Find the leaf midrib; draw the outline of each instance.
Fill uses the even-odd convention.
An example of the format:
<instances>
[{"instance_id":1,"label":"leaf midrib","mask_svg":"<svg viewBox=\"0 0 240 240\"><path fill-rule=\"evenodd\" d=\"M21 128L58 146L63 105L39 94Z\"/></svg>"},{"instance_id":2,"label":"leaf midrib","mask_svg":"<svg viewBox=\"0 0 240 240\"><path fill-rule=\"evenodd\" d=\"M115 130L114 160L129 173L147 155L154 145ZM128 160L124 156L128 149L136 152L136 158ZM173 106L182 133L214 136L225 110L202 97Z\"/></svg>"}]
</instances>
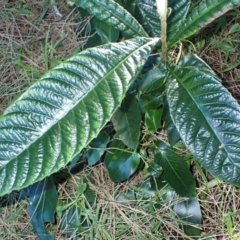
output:
<instances>
[{"instance_id":1,"label":"leaf midrib","mask_svg":"<svg viewBox=\"0 0 240 240\"><path fill-rule=\"evenodd\" d=\"M119 68L119 66L123 64L126 60L132 56L138 51L146 45L149 45L150 43L151 42L149 41L140 46L135 50L131 52L131 54L126 55L126 57L121 61L105 75L96 83L92 89L82 96L82 98L77 101L76 102L76 103L71 106L74 106L67 111L61 116L60 120L56 121L52 121L54 122L47 128L44 129L46 129L45 132L35 139L34 141L30 142L30 144L26 145L25 146L22 151L21 151L16 155L13 158L9 159L7 163L0 168L0 170L6 168L7 165L9 164L21 155L27 149L40 139L50 130L57 124L63 120L69 112L73 110L80 102L84 101L84 100L91 92L95 90L100 83L105 80L111 74L117 69ZM140 38L141 39L143 37L138 37L134 39ZM155 39L156 42L156 38L153 38L151 41L152 41ZM91 140L90 138L89 143Z\"/></svg>"},{"instance_id":2,"label":"leaf midrib","mask_svg":"<svg viewBox=\"0 0 240 240\"><path fill-rule=\"evenodd\" d=\"M177 170L176 172L175 169L172 165L170 159L169 161L167 155L163 154L165 153L161 153L165 158L167 162L168 163L172 170L180 181L181 183L182 181L182 185L185 186L185 189L188 189L188 185L187 187L184 183L185 182L181 180L183 179L177 174Z\"/></svg>"}]
</instances>

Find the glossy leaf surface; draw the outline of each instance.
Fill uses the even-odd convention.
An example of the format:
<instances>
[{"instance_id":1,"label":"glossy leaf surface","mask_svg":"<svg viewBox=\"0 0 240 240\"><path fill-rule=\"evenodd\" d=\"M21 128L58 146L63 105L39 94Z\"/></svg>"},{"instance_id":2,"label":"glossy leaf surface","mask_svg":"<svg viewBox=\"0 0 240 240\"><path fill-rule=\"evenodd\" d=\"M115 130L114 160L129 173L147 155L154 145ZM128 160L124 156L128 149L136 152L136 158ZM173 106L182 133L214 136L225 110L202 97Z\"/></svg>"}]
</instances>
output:
<instances>
[{"instance_id":1,"label":"glossy leaf surface","mask_svg":"<svg viewBox=\"0 0 240 240\"><path fill-rule=\"evenodd\" d=\"M141 36L145 37L149 36L148 35L142 27L132 15L128 12L120 5L114 1L112 0L75 0L76 5L82 7L95 16L95 17L109 25L117 29L127 35L131 37Z\"/></svg>"},{"instance_id":2,"label":"glossy leaf surface","mask_svg":"<svg viewBox=\"0 0 240 240\"><path fill-rule=\"evenodd\" d=\"M156 9L156 1L154 0L137 0L136 3L139 10L144 20L145 26L146 31L148 32L150 36L155 37L159 37L161 32L160 21L160 19Z\"/></svg>"},{"instance_id":3,"label":"glossy leaf surface","mask_svg":"<svg viewBox=\"0 0 240 240\"><path fill-rule=\"evenodd\" d=\"M125 0L123 5L124 9L128 11L140 24L144 29L147 32L145 28L146 23L145 22L137 6L136 0Z\"/></svg>"},{"instance_id":4,"label":"glossy leaf surface","mask_svg":"<svg viewBox=\"0 0 240 240\"><path fill-rule=\"evenodd\" d=\"M161 126L161 119L162 113L162 109L156 109L154 110L150 110L146 111L145 116L145 123L149 131L154 132Z\"/></svg>"},{"instance_id":5,"label":"glossy leaf surface","mask_svg":"<svg viewBox=\"0 0 240 240\"><path fill-rule=\"evenodd\" d=\"M147 92L145 93L151 92L155 90L163 85L165 80L165 73L158 68L154 68L150 70L145 74L145 75L142 80L142 84L141 84L140 88L142 92Z\"/></svg>"},{"instance_id":6,"label":"glossy leaf surface","mask_svg":"<svg viewBox=\"0 0 240 240\"><path fill-rule=\"evenodd\" d=\"M186 162L168 146L164 143L159 141L156 143L157 149L153 152L155 153L154 162L158 164L162 167L164 171L162 176L166 181L180 196L187 197L194 197L196 194L196 186L195 181L192 175Z\"/></svg>"},{"instance_id":7,"label":"glossy leaf surface","mask_svg":"<svg viewBox=\"0 0 240 240\"><path fill-rule=\"evenodd\" d=\"M56 187L52 177L48 177L43 180L30 186L28 190L29 192L29 205L28 209L32 224L36 233L41 240L53 240L54 236L50 235L47 231L46 226L45 228L45 223L48 222L54 223L55 219L55 214L58 198Z\"/></svg>"},{"instance_id":8,"label":"glossy leaf surface","mask_svg":"<svg viewBox=\"0 0 240 240\"><path fill-rule=\"evenodd\" d=\"M4 195L15 189L20 189L36 182L57 171L69 162L96 136L111 117L121 102L128 88L141 70L153 46L157 43L158 39L140 38L136 38L124 42L107 44L100 47L86 50L64 62L46 74L37 82L33 85L14 103L8 108L0 119L0 195Z\"/></svg>"},{"instance_id":9,"label":"glossy leaf surface","mask_svg":"<svg viewBox=\"0 0 240 240\"><path fill-rule=\"evenodd\" d=\"M145 26L146 31L150 33L148 34L155 37L160 36L161 31L160 20L156 7L156 0L137 0L137 5L142 16L144 20ZM168 2L168 6L171 10L170 16L168 17L167 22L168 28L167 26L168 36L172 36L175 35L178 30L181 26L188 12L191 1L189 0L169 0Z\"/></svg>"},{"instance_id":10,"label":"glossy leaf surface","mask_svg":"<svg viewBox=\"0 0 240 240\"><path fill-rule=\"evenodd\" d=\"M136 149L138 145L139 138L140 134L140 130L141 116L138 104L134 94L130 94L125 97L125 98L122 103L120 108L117 109L112 118L112 122L118 138L120 138L126 146L132 149Z\"/></svg>"},{"instance_id":11,"label":"glossy leaf surface","mask_svg":"<svg viewBox=\"0 0 240 240\"><path fill-rule=\"evenodd\" d=\"M175 45L176 43L193 35L201 29L231 9L238 6L240 4L240 0L223 0L219 1L213 0L202 0L199 5L194 8L192 12L188 15L187 19L181 25L178 31L168 39L168 46L171 47Z\"/></svg>"},{"instance_id":12,"label":"glossy leaf surface","mask_svg":"<svg viewBox=\"0 0 240 240\"><path fill-rule=\"evenodd\" d=\"M194 156L208 171L222 179L236 185L240 186L240 148L238 147L240 142L240 107L237 102L215 77L194 69L176 68L170 69L171 75L167 88L167 96L171 117L185 145Z\"/></svg>"},{"instance_id":13,"label":"glossy leaf surface","mask_svg":"<svg viewBox=\"0 0 240 240\"><path fill-rule=\"evenodd\" d=\"M198 70L205 73L213 75L214 77L220 81L220 80L217 75L206 62L205 62L199 57L195 54L188 54L182 58L179 62L178 65L185 68L190 68Z\"/></svg>"},{"instance_id":14,"label":"glossy leaf surface","mask_svg":"<svg viewBox=\"0 0 240 240\"><path fill-rule=\"evenodd\" d=\"M109 149L110 150L106 153L105 160L106 167L108 171L110 177L113 182L119 182L127 180L137 169L139 165L140 161L139 157L136 153L132 153L124 149L124 145L121 140L116 140L116 139L110 144Z\"/></svg>"}]
</instances>

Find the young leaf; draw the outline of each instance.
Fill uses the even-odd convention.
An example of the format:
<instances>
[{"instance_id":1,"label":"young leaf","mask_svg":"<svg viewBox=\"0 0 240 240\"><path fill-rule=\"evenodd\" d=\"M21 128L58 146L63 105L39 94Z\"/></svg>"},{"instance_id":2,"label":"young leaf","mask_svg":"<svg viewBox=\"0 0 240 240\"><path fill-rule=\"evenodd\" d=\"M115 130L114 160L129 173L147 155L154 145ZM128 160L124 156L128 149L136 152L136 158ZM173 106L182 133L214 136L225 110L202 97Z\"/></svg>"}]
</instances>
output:
<instances>
[{"instance_id":1,"label":"young leaf","mask_svg":"<svg viewBox=\"0 0 240 240\"><path fill-rule=\"evenodd\" d=\"M196 194L196 186L195 181L185 161L170 148L165 143L158 141L156 144L157 148L154 152L154 161L162 167L164 171L162 176L166 181L180 196L187 197L194 197Z\"/></svg>"},{"instance_id":2,"label":"young leaf","mask_svg":"<svg viewBox=\"0 0 240 240\"><path fill-rule=\"evenodd\" d=\"M145 123L149 131L155 132L161 125L161 119L162 113L162 109L156 109L154 110L150 110L146 111L145 116Z\"/></svg>"},{"instance_id":3,"label":"young leaf","mask_svg":"<svg viewBox=\"0 0 240 240\"><path fill-rule=\"evenodd\" d=\"M112 122L115 129L117 133L117 137L121 139L126 146L132 149L136 149L137 148L140 134L140 130L141 116L138 104L134 94L130 94L125 97L125 98L122 103L120 108L117 109L112 118Z\"/></svg>"},{"instance_id":4,"label":"young leaf","mask_svg":"<svg viewBox=\"0 0 240 240\"><path fill-rule=\"evenodd\" d=\"M240 0L223 0L219 1L213 0L202 0L199 4L188 16L186 20L181 26L174 36L172 34L168 40L168 47L173 47L176 43L193 35L201 29L228 11L236 7L240 4Z\"/></svg>"},{"instance_id":5,"label":"young leaf","mask_svg":"<svg viewBox=\"0 0 240 240\"><path fill-rule=\"evenodd\" d=\"M168 38L170 38L176 34L182 26L182 25L184 22L188 13L190 5L192 1L190 0L177 0L179 1L173 0L169 0L168 2L168 6L170 9L170 15L167 20L168 36Z\"/></svg>"},{"instance_id":6,"label":"young leaf","mask_svg":"<svg viewBox=\"0 0 240 240\"><path fill-rule=\"evenodd\" d=\"M120 104L128 88L139 73L147 58L158 39L141 38L139 37L119 43L112 43L91 49L88 49L73 57L53 69L43 76L41 80L32 85L17 101L10 106L0 118L0 196L8 193L15 189L21 189L41 180L63 167L77 155L92 139L96 137L105 124L109 121L115 111Z\"/></svg>"},{"instance_id":7,"label":"young leaf","mask_svg":"<svg viewBox=\"0 0 240 240\"><path fill-rule=\"evenodd\" d=\"M97 163L98 162L105 151L105 149L107 145L109 142L110 137L109 136L105 131L101 131L97 137L98 138L93 139L89 145L94 149L89 149L87 152L88 164L91 166Z\"/></svg>"},{"instance_id":8,"label":"young leaf","mask_svg":"<svg viewBox=\"0 0 240 240\"><path fill-rule=\"evenodd\" d=\"M170 68L171 75L167 87L167 98L171 117L182 139L186 146L193 155L208 171L222 179L233 184L240 186L240 167L239 163L240 149L238 146L240 142L240 107L237 102L215 77L194 69L176 68Z\"/></svg>"},{"instance_id":9,"label":"young leaf","mask_svg":"<svg viewBox=\"0 0 240 240\"><path fill-rule=\"evenodd\" d=\"M110 144L109 149L105 157L105 163L110 177L113 182L119 182L127 180L137 169L139 165L140 161L139 155L135 153L131 153L124 150L124 145L121 140L117 140L116 139Z\"/></svg>"},{"instance_id":10,"label":"young leaf","mask_svg":"<svg viewBox=\"0 0 240 240\"><path fill-rule=\"evenodd\" d=\"M51 222L52 224L55 220L54 217L56 209L58 197L55 184L52 177L48 177L43 180L30 186L29 189L29 205L28 209L31 220L33 227L36 232L36 233L41 240L53 240L54 236L50 235L47 231L44 224L47 222Z\"/></svg>"},{"instance_id":11,"label":"young leaf","mask_svg":"<svg viewBox=\"0 0 240 240\"><path fill-rule=\"evenodd\" d=\"M142 27L132 15L128 12L120 5L114 1L112 0L75 0L76 5L81 7L85 9L92 14L101 21L102 21L111 26L117 29L127 35L131 37L141 36L145 37L149 36L148 35Z\"/></svg>"}]
</instances>

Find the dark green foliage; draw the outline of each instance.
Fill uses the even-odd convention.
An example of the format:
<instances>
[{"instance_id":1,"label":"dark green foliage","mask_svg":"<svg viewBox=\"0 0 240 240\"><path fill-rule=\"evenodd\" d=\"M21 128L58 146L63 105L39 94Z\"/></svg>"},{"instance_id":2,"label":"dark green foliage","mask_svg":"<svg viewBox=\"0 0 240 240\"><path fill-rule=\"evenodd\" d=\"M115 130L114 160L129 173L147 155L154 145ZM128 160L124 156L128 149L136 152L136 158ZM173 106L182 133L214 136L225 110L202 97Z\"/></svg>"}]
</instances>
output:
<instances>
[{"instance_id":1,"label":"dark green foliage","mask_svg":"<svg viewBox=\"0 0 240 240\"><path fill-rule=\"evenodd\" d=\"M45 223L54 223L55 221L55 214L57 203L58 197L55 184L52 177L48 177L43 180L39 182L34 184L27 189L29 201L29 205L28 209L32 224L36 233L41 240L53 240L54 236L49 234L47 230L46 231Z\"/></svg>"},{"instance_id":2,"label":"dark green foliage","mask_svg":"<svg viewBox=\"0 0 240 240\"><path fill-rule=\"evenodd\" d=\"M158 164L162 167L164 171L162 176L166 181L180 196L187 197L192 197L196 196L196 186L195 181L192 175L186 162L177 154L169 147L164 143L158 141L156 144L157 149L154 149L154 153L155 157L154 162Z\"/></svg>"},{"instance_id":3,"label":"dark green foliage","mask_svg":"<svg viewBox=\"0 0 240 240\"><path fill-rule=\"evenodd\" d=\"M137 169L139 165L140 161L138 154L129 152L124 146L123 142L119 140L116 139L110 144L109 149L106 154L105 161L106 166L109 173L109 177L110 177L112 181L117 182L124 181L128 179Z\"/></svg>"},{"instance_id":4,"label":"dark green foliage","mask_svg":"<svg viewBox=\"0 0 240 240\"><path fill-rule=\"evenodd\" d=\"M165 198L169 201L179 195L187 199L173 207L177 215L185 221L183 228L186 234L197 236L201 234L197 228L189 227L186 223L200 224L202 220L199 203L196 197L196 184L189 167L174 146L180 140L198 162L213 174L235 185L240 186L239 144L240 140L240 105L222 85L220 80L208 65L196 55L189 54L182 57L180 61L172 56L169 62L163 61L157 56L164 42L159 39L161 32L160 19L156 11L155 1L151 0L124 1L102 0L75 0L76 5L83 16L95 15L90 23L93 36L86 40L85 50L65 61L47 73L8 108L0 118L0 196L30 186L28 194L30 202L29 211L34 228L40 239L53 239L44 226L45 222L53 222L57 199L56 187L51 176L71 161L76 164L80 156L87 160L89 165L97 164L105 154L104 162L112 181L119 182L127 180L138 170L144 169L145 178L143 183L136 187L124 196L135 200L156 196L156 191L167 191ZM175 47L177 43L195 34L202 28L221 15L240 4L240 0L203 0L189 12L190 0L169 0L166 37L168 48ZM66 231L65 236L69 238L74 231L80 232L97 217L93 216L87 222L82 220L88 207L78 203L59 207L57 211L62 217L60 227ZM76 195L80 198L83 194L89 201L89 205L94 206L95 196L85 183L78 186ZM170 147L161 141L156 140L161 137L155 132L159 129L166 129ZM149 209L160 208L161 204L154 206L150 202ZM153 150L154 159L148 155L150 149ZM103 130L110 128L109 135ZM143 193L142 197L136 196L139 192Z\"/></svg>"},{"instance_id":5,"label":"dark green foliage","mask_svg":"<svg viewBox=\"0 0 240 240\"><path fill-rule=\"evenodd\" d=\"M87 155L88 163L90 166L96 164L100 159L100 158L104 153L110 138L108 134L104 131L101 131L97 137L98 138L93 139L89 145L92 149L90 149L87 151Z\"/></svg>"},{"instance_id":6,"label":"dark green foliage","mask_svg":"<svg viewBox=\"0 0 240 240\"><path fill-rule=\"evenodd\" d=\"M120 139L121 139L124 144L128 147L135 150L138 145L140 133L140 130L141 116L137 101L134 94L130 94L126 96L126 97L123 101L120 108L117 109L112 118L112 122L115 130L117 134L114 136Z\"/></svg>"}]
</instances>

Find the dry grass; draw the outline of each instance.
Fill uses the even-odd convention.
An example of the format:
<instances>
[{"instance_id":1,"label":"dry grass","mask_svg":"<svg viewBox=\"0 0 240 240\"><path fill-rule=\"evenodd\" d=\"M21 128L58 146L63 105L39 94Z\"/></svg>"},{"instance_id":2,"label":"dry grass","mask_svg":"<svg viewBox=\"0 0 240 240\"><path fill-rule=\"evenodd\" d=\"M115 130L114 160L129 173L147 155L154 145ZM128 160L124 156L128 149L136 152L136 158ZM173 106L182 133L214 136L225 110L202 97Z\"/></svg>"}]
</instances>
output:
<instances>
[{"instance_id":1,"label":"dry grass","mask_svg":"<svg viewBox=\"0 0 240 240\"><path fill-rule=\"evenodd\" d=\"M76 36L75 31L79 24L73 20L78 17L76 11L67 7L63 0L59 0L59 11L63 14L63 18L58 20L50 8L42 19L41 16L48 7L43 1L16 1L0 0L0 113L28 87L38 79L43 73L71 55L83 46L83 41ZM89 168L79 174L73 176L64 183L59 185L59 191L61 203L68 201L76 201L76 187L81 183L83 178L92 178L96 184L89 184L97 197L97 203L89 210L92 215L99 213L99 218L93 227L99 230L99 234L103 234L101 238L105 239L103 229L114 237L120 228L127 229L125 233L113 239L180 239L176 236L185 235L178 227L179 222L171 209L173 202L168 203L162 208L150 212L149 205L150 200L154 203L155 199L142 200L137 203L127 205L116 201L116 192L128 192L130 183L135 184L141 182L142 176L138 174L128 182L116 185L110 181L103 165L93 168ZM216 239L240 239L240 218L238 212L240 208L240 190L223 182L206 190L201 187L214 178L205 172L206 179L195 169L195 175L199 187L198 192L203 214L203 224L201 228L208 234ZM27 201L20 202L0 209L0 239L36 239L27 212ZM226 53L220 49L215 49L213 45L207 44L203 49L199 49L198 52L224 80L224 83L236 98L240 101L240 66L227 71L223 71L233 66L240 59L239 51L230 54L226 61ZM161 222L160 232L153 232L152 228L156 222ZM32 14L12 11L20 7L29 10ZM227 24L228 30L233 23L240 22L237 17L230 20ZM52 232L56 233L56 239L63 239L59 230L53 229ZM224 32L215 37L221 40L227 34ZM208 39L208 30L199 38ZM229 232L229 223L232 223L232 238ZM83 239L88 239L89 234L87 230ZM57 217L57 226L61 220ZM87 199L82 199L85 204ZM97 209L102 210L97 213Z\"/></svg>"},{"instance_id":2,"label":"dry grass","mask_svg":"<svg viewBox=\"0 0 240 240\"><path fill-rule=\"evenodd\" d=\"M59 1L59 10L63 16L62 20L57 20L52 9L43 1L8 1L1 3L5 8L0 8L0 73L1 84L0 93L0 113L29 86L38 79L45 72L73 54L75 50L79 49L83 46L83 41L78 39L75 32L78 25L74 20L77 16L76 11L69 9L67 5L63 1ZM29 15L22 10L16 13L15 10L23 8L29 11Z\"/></svg>"},{"instance_id":3,"label":"dry grass","mask_svg":"<svg viewBox=\"0 0 240 240\"><path fill-rule=\"evenodd\" d=\"M185 235L178 225L180 222L171 208L181 199L177 199L170 201L166 201L162 198L164 191L158 193L158 202L156 197L143 198L137 201L119 201L117 197L119 193L126 193L131 190L130 185L138 184L140 179L142 178L141 174L135 174L131 179L126 182L117 184L113 183L109 178L105 167L102 163L95 167L89 167L79 174L73 176L65 183L63 187L60 186L61 196L62 203L66 203L70 198L72 202L76 202L76 189L79 184L83 182L83 179L91 179L88 183L89 187L93 190L96 196L96 203L90 207L89 204L86 204L88 208L88 215L97 217L97 221L92 220L92 226L82 234L82 239L89 239L91 229L92 227L97 235L95 239L109 239L105 234L105 230L111 237L110 239L124 240L131 239L147 239L178 239L178 236L184 236L188 239L192 239ZM158 203L158 205L160 200L163 205L160 209L153 206ZM154 232L153 229L159 222L160 224L158 231ZM62 232L59 232L59 238Z\"/></svg>"}]
</instances>

